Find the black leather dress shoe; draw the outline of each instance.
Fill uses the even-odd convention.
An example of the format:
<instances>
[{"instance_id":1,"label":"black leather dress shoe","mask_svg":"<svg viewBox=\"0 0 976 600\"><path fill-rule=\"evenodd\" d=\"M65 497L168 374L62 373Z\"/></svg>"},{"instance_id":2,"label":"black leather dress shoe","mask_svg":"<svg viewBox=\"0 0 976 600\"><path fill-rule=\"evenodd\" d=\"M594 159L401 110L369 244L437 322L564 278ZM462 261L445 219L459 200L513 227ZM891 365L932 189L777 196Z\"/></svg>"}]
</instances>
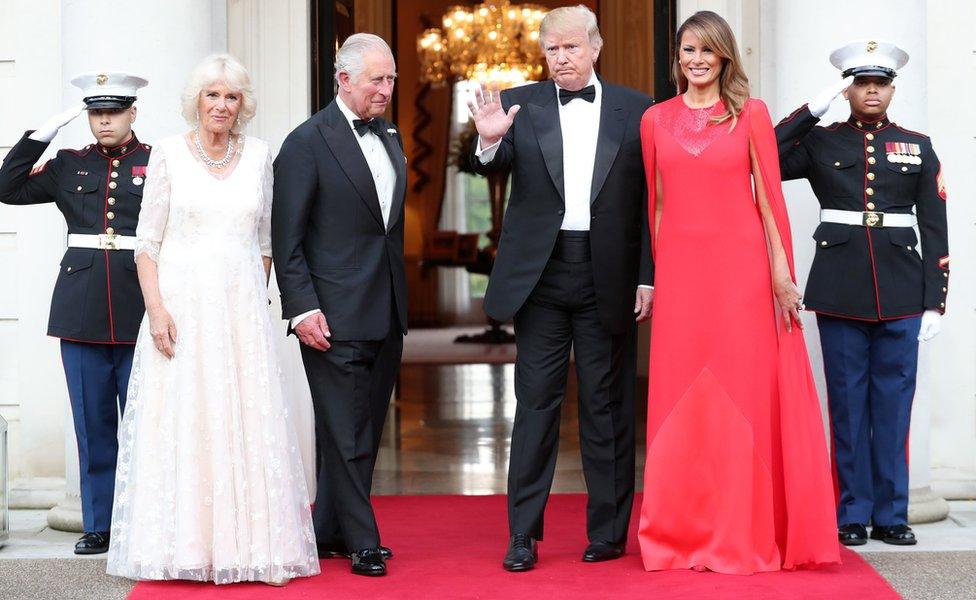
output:
<instances>
[{"instance_id":1,"label":"black leather dress shoe","mask_svg":"<svg viewBox=\"0 0 976 600\"><path fill-rule=\"evenodd\" d=\"M360 549L351 555L352 562L351 571L354 574L369 576L384 576L387 572L384 556L378 548Z\"/></svg>"},{"instance_id":2,"label":"black leather dress shoe","mask_svg":"<svg viewBox=\"0 0 976 600\"><path fill-rule=\"evenodd\" d=\"M838 527L838 538L841 544L848 546L857 546L867 544L867 530L864 524L853 523L851 524L845 524Z\"/></svg>"},{"instance_id":3,"label":"black leather dress shoe","mask_svg":"<svg viewBox=\"0 0 976 600\"><path fill-rule=\"evenodd\" d=\"M110 536L108 532L88 532L83 534L75 546L74 553L80 555L99 554L107 552L109 548Z\"/></svg>"},{"instance_id":4,"label":"black leather dress shoe","mask_svg":"<svg viewBox=\"0 0 976 600\"><path fill-rule=\"evenodd\" d=\"M318 557L321 559L344 558L350 558L350 554L345 545L331 544L317 544Z\"/></svg>"},{"instance_id":5,"label":"black leather dress shoe","mask_svg":"<svg viewBox=\"0 0 976 600\"><path fill-rule=\"evenodd\" d=\"M891 526L874 526L871 531L870 538L875 540L879 540L887 544L896 545L915 545L917 540L911 528L906 524Z\"/></svg>"},{"instance_id":6,"label":"black leather dress shoe","mask_svg":"<svg viewBox=\"0 0 976 600\"><path fill-rule=\"evenodd\" d=\"M350 559L351 555L346 546L337 544L317 544L318 556L321 559L344 558ZM383 546L377 547L384 559L390 559L394 556L390 548Z\"/></svg>"},{"instance_id":7,"label":"black leather dress shoe","mask_svg":"<svg viewBox=\"0 0 976 600\"><path fill-rule=\"evenodd\" d=\"M624 552L624 545L607 542L592 542L586 548L582 556L583 562L600 562L617 559L623 556Z\"/></svg>"},{"instance_id":8,"label":"black leather dress shoe","mask_svg":"<svg viewBox=\"0 0 976 600\"><path fill-rule=\"evenodd\" d=\"M538 559L536 540L525 534L516 534L511 536L509 546L503 561L503 566L507 571L516 572L531 570L535 565Z\"/></svg>"}]
</instances>

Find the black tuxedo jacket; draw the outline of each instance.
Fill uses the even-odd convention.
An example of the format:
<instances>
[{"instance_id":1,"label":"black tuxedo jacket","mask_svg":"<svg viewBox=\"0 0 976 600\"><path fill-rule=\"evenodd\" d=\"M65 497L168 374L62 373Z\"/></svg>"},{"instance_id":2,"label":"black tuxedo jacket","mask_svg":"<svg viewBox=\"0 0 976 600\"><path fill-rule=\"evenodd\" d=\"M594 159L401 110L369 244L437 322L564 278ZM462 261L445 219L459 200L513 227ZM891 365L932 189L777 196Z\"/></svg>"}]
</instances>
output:
<instances>
[{"instance_id":1,"label":"black tuxedo jacket","mask_svg":"<svg viewBox=\"0 0 976 600\"><path fill-rule=\"evenodd\" d=\"M30 139L28 132L7 154L0 169L0 203L18 205L54 203L64 216L68 234L111 234L134 237L142 200L145 176L151 148L134 138L117 148L107 148L97 144L90 144L79 150L62 149L50 160L31 170L50 144ZM135 344L145 310L132 250L105 250L69 247L64 254L53 293L47 334L71 341L102 344Z\"/></svg>"},{"instance_id":2,"label":"black tuxedo jacket","mask_svg":"<svg viewBox=\"0 0 976 600\"><path fill-rule=\"evenodd\" d=\"M272 217L272 244L276 275L282 298L283 318L288 319L318 308L325 313L334 341L363 341L384 339L393 326L406 334L407 290L403 256L406 167L399 132L393 124L381 119L383 144L392 162L396 178L388 226L384 226L379 200L370 170L352 129L334 101L289 133L274 164L274 191ZM394 311L400 322L390 323Z\"/></svg>"},{"instance_id":3,"label":"black tuxedo jacket","mask_svg":"<svg viewBox=\"0 0 976 600\"><path fill-rule=\"evenodd\" d=\"M506 112L514 103L522 106L490 164L484 164L476 157L471 158L475 169L482 173L512 168L512 187L504 219L502 233L484 304L486 312L496 320L507 321L519 310L539 280L552 252L565 213L563 161L563 148L556 88L551 80L503 91L501 101ZM633 306L637 284L653 284L653 272L647 214L647 195L640 139L640 119L653 100L639 92L606 83L601 79L603 93L595 163L590 194L591 206L590 238L593 274L601 323L612 333L621 333L634 323Z\"/></svg>"},{"instance_id":4,"label":"black tuxedo jacket","mask_svg":"<svg viewBox=\"0 0 976 600\"><path fill-rule=\"evenodd\" d=\"M945 192L939 160L928 136L899 127L886 118L874 124L862 123L853 118L827 126L820 126L805 104L776 126L783 181L804 178L808 179L822 209L901 214L916 212L921 240L922 255L917 250L919 241L912 227L871 227L824 222L819 224L813 236L817 244L803 299L808 309L819 313L869 321L888 320L918 315L927 310L945 311L949 276L949 258Z\"/></svg>"}]
</instances>

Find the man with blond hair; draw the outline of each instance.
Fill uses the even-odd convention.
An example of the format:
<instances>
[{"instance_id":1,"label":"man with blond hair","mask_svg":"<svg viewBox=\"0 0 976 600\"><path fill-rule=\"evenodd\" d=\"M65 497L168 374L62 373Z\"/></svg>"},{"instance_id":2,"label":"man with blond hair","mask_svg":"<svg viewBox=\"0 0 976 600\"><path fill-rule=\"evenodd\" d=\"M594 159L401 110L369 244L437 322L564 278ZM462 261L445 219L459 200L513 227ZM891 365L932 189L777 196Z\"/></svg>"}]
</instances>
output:
<instances>
[{"instance_id":1,"label":"man with blond hair","mask_svg":"<svg viewBox=\"0 0 976 600\"><path fill-rule=\"evenodd\" d=\"M578 380L581 451L588 493L587 528L589 542L582 559L592 563L622 557L634 492L634 387L636 379L636 322L647 319L651 311L653 273L646 210L646 184L640 144L640 118L653 101L644 94L605 82L593 72L603 43L594 13L581 5L551 10L541 23L540 38L552 80L500 92L482 89L470 106L480 138L474 163L481 173L512 169L513 184L501 238L484 305L489 315L500 322L514 318L517 352L515 383L517 401L508 479L510 542L503 564L508 571L527 571L537 563L536 542L543 538L543 517L556 463L560 407L565 391L571 347L575 355Z\"/></svg>"}]
</instances>

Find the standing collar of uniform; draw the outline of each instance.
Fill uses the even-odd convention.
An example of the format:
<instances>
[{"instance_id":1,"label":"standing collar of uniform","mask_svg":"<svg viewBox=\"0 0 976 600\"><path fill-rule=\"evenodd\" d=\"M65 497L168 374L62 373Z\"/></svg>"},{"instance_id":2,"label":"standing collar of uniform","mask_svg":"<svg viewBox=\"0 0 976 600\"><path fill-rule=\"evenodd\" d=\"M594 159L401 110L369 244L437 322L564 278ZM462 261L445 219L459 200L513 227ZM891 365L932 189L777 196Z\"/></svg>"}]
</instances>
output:
<instances>
[{"instance_id":1,"label":"standing collar of uniform","mask_svg":"<svg viewBox=\"0 0 976 600\"><path fill-rule=\"evenodd\" d=\"M353 112L338 94L335 98L336 104L342 114L347 121L351 129L355 129L354 121L361 118ZM368 121L373 119L365 119Z\"/></svg>"},{"instance_id":2,"label":"standing collar of uniform","mask_svg":"<svg viewBox=\"0 0 976 600\"><path fill-rule=\"evenodd\" d=\"M850 126L860 131L867 132L872 132L886 127L891 124L891 123L886 114L880 119L873 122L869 122L858 120L852 114L849 118L847 122Z\"/></svg>"},{"instance_id":3,"label":"standing collar of uniform","mask_svg":"<svg viewBox=\"0 0 976 600\"><path fill-rule=\"evenodd\" d=\"M108 158L119 158L136 149L140 144L134 131L131 131L132 135L130 139L123 144L113 147L107 147L97 143L93 145L97 153Z\"/></svg>"},{"instance_id":4,"label":"standing collar of uniform","mask_svg":"<svg viewBox=\"0 0 976 600\"><path fill-rule=\"evenodd\" d=\"M602 84L599 79L595 70L591 72L591 76L588 82L585 87L592 85L594 86L596 93L596 98L599 99L602 95ZM557 98L558 98L559 90L562 89L559 85L555 83L555 80L552 80L555 86Z\"/></svg>"}]
</instances>

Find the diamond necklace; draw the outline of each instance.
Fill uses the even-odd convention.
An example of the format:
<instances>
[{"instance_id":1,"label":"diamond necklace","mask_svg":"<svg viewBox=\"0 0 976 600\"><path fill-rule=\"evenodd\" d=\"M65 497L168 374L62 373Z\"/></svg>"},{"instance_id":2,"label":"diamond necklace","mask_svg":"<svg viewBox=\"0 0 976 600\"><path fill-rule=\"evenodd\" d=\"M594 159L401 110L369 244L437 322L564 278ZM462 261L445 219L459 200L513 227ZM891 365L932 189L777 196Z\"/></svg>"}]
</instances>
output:
<instances>
[{"instance_id":1,"label":"diamond necklace","mask_svg":"<svg viewBox=\"0 0 976 600\"><path fill-rule=\"evenodd\" d=\"M229 135L226 154L223 159L217 160L210 158L204 149L199 134L198 130L194 132L194 140L196 148L202 160L209 168L218 169L225 167L231 162L234 156L234 151L235 147L231 137Z\"/></svg>"}]
</instances>

